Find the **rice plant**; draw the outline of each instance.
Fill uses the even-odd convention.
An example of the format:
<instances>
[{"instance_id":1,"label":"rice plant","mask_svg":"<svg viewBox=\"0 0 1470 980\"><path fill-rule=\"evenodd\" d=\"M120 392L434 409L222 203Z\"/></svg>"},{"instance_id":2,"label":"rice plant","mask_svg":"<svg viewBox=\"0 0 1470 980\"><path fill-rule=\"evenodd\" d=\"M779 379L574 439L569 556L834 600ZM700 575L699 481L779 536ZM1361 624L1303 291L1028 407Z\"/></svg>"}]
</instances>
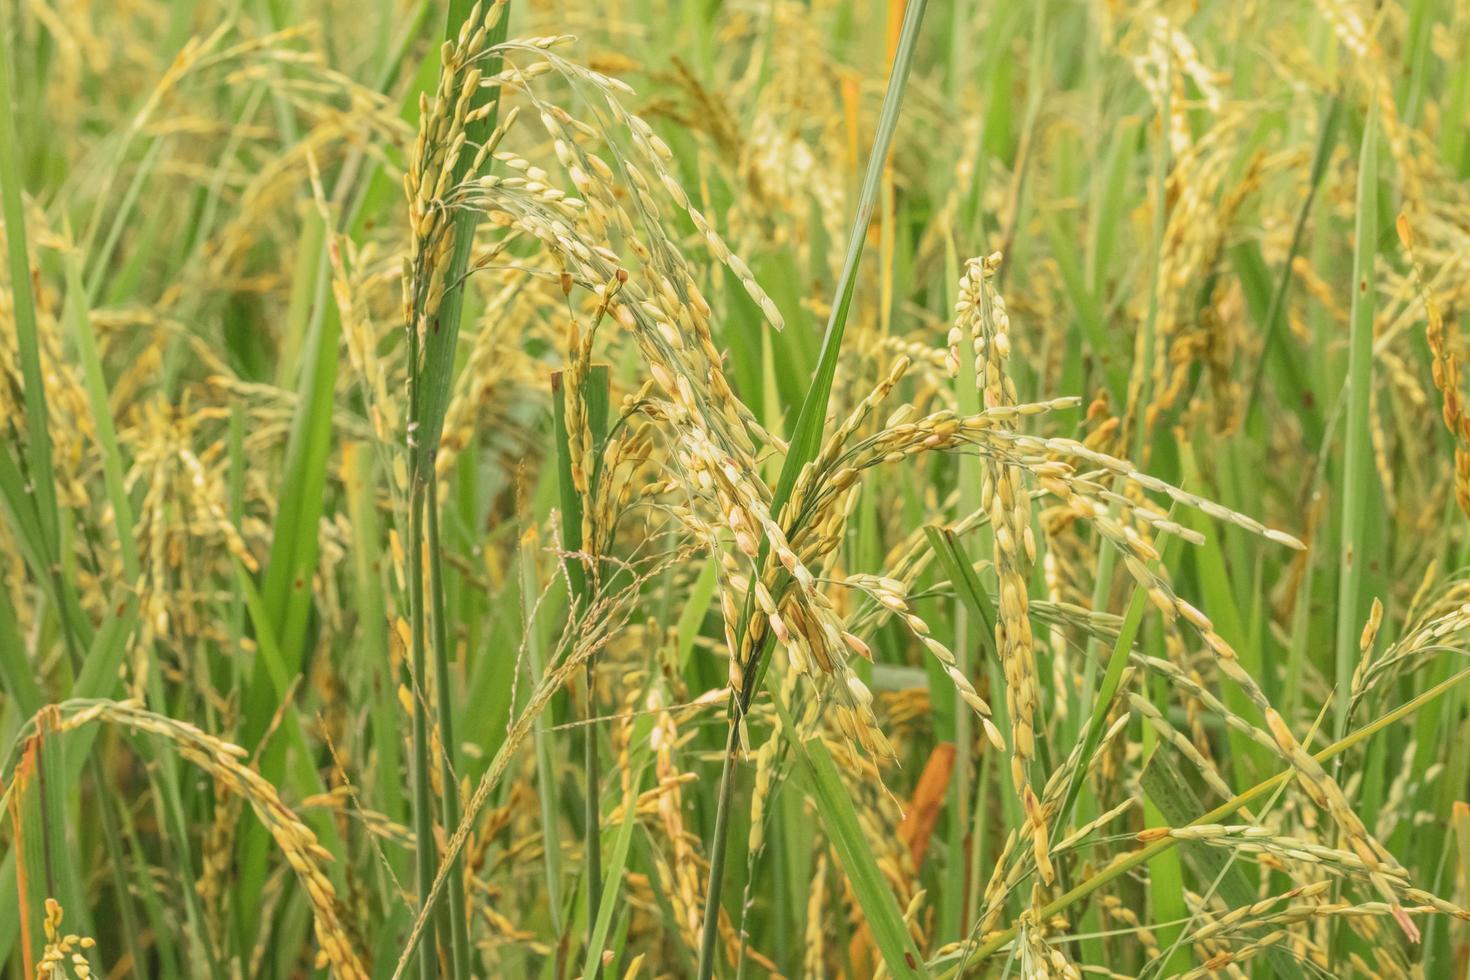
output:
<instances>
[{"instance_id":1,"label":"rice plant","mask_svg":"<svg viewBox=\"0 0 1470 980\"><path fill-rule=\"evenodd\" d=\"M1435 0L1282 4L852 0L534 4L517 0L58 3L0 3L0 418L0 964L14 977L540 977L1450 977L1470 961L1470 416L1460 402L1470 230L1470 10Z\"/></svg>"}]
</instances>

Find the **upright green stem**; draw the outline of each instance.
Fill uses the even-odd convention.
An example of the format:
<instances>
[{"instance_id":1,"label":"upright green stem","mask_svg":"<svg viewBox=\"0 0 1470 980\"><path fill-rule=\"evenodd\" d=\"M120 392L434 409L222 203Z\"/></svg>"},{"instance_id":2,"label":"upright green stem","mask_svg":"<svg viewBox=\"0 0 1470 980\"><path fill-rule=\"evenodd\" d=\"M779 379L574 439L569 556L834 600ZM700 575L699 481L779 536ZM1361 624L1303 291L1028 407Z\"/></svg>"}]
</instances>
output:
<instances>
[{"instance_id":1,"label":"upright green stem","mask_svg":"<svg viewBox=\"0 0 1470 980\"><path fill-rule=\"evenodd\" d=\"M734 771L738 746L739 718L748 707L749 697L742 695L735 698L732 705L717 801L716 820L710 862L710 880L704 912L699 970L699 980L710 980L713 974L713 951L717 943L719 910L718 902L728 851L726 845L735 784ZM746 685L746 691L751 690L753 681Z\"/></svg>"},{"instance_id":2,"label":"upright green stem","mask_svg":"<svg viewBox=\"0 0 1470 980\"><path fill-rule=\"evenodd\" d=\"M409 506L409 586L411 642L414 764L413 775L416 884L421 903L430 894L436 867L430 774L430 751L427 708L424 688L427 671L427 657L425 639L423 569L423 517L425 494L423 485L416 482L411 492ZM433 980L437 975L437 956L434 942L423 942L419 949L421 980Z\"/></svg>"},{"instance_id":3,"label":"upright green stem","mask_svg":"<svg viewBox=\"0 0 1470 980\"><path fill-rule=\"evenodd\" d=\"M601 901L602 887L600 796L600 772L595 723L595 671L593 658L589 658L585 666L586 698L583 731L583 741L585 796L586 850L585 860L587 879L588 938L590 943L595 930L596 913Z\"/></svg>"},{"instance_id":4,"label":"upright green stem","mask_svg":"<svg viewBox=\"0 0 1470 980\"><path fill-rule=\"evenodd\" d=\"M1358 660L1359 612L1363 580L1364 549L1367 543L1366 513L1370 495L1375 493L1369 426L1373 376L1374 270L1377 224L1377 93L1371 95L1359 162L1353 268L1349 363L1347 379L1347 413L1341 486L1342 514L1335 653L1334 732L1341 738L1349 722L1352 677Z\"/></svg>"},{"instance_id":5,"label":"upright green stem","mask_svg":"<svg viewBox=\"0 0 1470 980\"><path fill-rule=\"evenodd\" d=\"M551 376L560 497L562 505L561 537L564 551L575 556L594 543L583 540L582 526L586 503L574 484L571 435L567 427L566 397L580 398L585 408L584 419L596 458L608 430L609 372L606 365L592 365L573 382L580 387L575 393L566 388L568 373L556 372ZM595 720L595 657L588 657L584 669L585 690L583 735L585 840L584 849L584 876L587 887L587 940L590 946L596 934L596 918L603 891L601 849L600 768ZM586 616L595 594L595 581L589 582L587 571L579 558L573 558L567 565L573 621ZM589 494L596 489L598 474L596 464L586 476Z\"/></svg>"},{"instance_id":6,"label":"upright green stem","mask_svg":"<svg viewBox=\"0 0 1470 980\"><path fill-rule=\"evenodd\" d=\"M437 475L432 468L429 473L427 496L427 540L429 552L429 569L439 733L441 748L442 815L445 827L457 827L460 821L458 788L453 761L453 712L449 665L449 645L437 501ZM470 973L470 952L462 859L456 855L450 866L448 886L449 898L446 911L450 929L453 973L457 980L468 980Z\"/></svg>"}]
</instances>

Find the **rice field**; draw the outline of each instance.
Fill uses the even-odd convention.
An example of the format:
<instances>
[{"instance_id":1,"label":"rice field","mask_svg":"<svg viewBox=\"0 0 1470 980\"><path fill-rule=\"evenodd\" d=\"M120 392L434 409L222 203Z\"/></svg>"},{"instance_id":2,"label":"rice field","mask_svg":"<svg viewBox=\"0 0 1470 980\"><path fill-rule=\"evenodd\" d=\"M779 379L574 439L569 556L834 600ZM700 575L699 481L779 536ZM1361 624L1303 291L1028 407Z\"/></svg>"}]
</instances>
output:
<instances>
[{"instance_id":1,"label":"rice field","mask_svg":"<svg viewBox=\"0 0 1470 980\"><path fill-rule=\"evenodd\" d=\"M1470 269L1470 6L1456 0L1032 0L568 0L0 0L0 586L0 974L20 978L537 978L1450 978L1470 975L1470 418L1461 398Z\"/></svg>"}]
</instances>

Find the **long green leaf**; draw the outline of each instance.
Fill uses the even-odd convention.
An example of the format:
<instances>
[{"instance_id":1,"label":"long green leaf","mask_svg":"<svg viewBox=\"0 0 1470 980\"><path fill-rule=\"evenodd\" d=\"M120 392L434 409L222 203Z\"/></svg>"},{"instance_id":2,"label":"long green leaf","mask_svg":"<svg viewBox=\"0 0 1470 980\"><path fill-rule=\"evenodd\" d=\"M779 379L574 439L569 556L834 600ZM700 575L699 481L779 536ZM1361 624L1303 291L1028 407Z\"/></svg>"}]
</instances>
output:
<instances>
[{"instance_id":1,"label":"long green leaf","mask_svg":"<svg viewBox=\"0 0 1470 980\"><path fill-rule=\"evenodd\" d=\"M1341 99L1334 91L1326 97L1316 144L1310 167L1307 191L1300 205L1293 229L1292 239L1274 287L1263 324L1264 334L1261 353L1248 387L1245 422L1249 424L1256 414L1259 405L1262 380L1281 333L1282 313L1293 275L1293 262L1301 247L1308 218L1336 141L1336 134L1340 117ZM1281 360L1283 370L1293 372L1299 388L1300 381L1294 358L1289 356Z\"/></svg>"},{"instance_id":2,"label":"long green leaf","mask_svg":"<svg viewBox=\"0 0 1470 980\"><path fill-rule=\"evenodd\" d=\"M102 457L104 481L113 516L124 572L130 582L136 582L141 572L141 565L134 536L134 514L124 483L125 466L114 428L108 392L94 333L86 305L86 294L82 283L80 259L74 252L64 257L67 286L66 323L76 341L81 358L86 389L94 427Z\"/></svg>"},{"instance_id":3,"label":"long green leaf","mask_svg":"<svg viewBox=\"0 0 1470 980\"><path fill-rule=\"evenodd\" d=\"M1369 531L1367 521L1370 501L1379 493L1369 429L1373 375L1373 338L1376 303L1374 277L1378 209L1377 178L1377 98L1371 97L1362 141L1358 173L1347 389L1347 411L1341 486L1342 510L1335 650L1335 732L1340 738L1346 731L1353 673L1357 662L1363 575Z\"/></svg>"},{"instance_id":4,"label":"long green leaf","mask_svg":"<svg viewBox=\"0 0 1470 980\"><path fill-rule=\"evenodd\" d=\"M873 847L863 834L857 815L830 754L819 737L797 743L797 751L805 766L821 818L856 895L875 942L892 976L901 978L929 976L893 894L876 863Z\"/></svg>"},{"instance_id":5,"label":"long green leaf","mask_svg":"<svg viewBox=\"0 0 1470 980\"><path fill-rule=\"evenodd\" d=\"M991 648L995 620L995 613L992 601L981 585L973 567L960 553L954 534L950 529L930 526L924 529L931 548L945 569L957 594L984 628L982 636L987 648Z\"/></svg>"},{"instance_id":6,"label":"long green leaf","mask_svg":"<svg viewBox=\"0 0 1470 980\"><path fill-rule=\"evenodd\" d=\"M5 66L0 66L0 208L3 212L13 303L13 315L24 390L30 485L41 524L42 540L51 548L56 547L59 523L51 460L51 445L47 425L47 408L40 357L35 299L32 284L21 173L19 165L11 74L15 63L12 15L6 12L0 25L7 54Z\"/></svg>"},{"instance_id":7,"label":"long green leaf","mask_svg":"<svg viewBox=\"0 0 1470 980\"><path fill-rule=\"evenodd\" d=\"M893 136L898 121L920 27L928 0L911 0L907 5L896 53L847 244L846 256L837 286L835 298L825 330L815 374L802 405L771 504L772 514L778 514L794 487L802 468L818 455L836 367L858 277L859 266Z\"/></svg>"}]
</instances>

